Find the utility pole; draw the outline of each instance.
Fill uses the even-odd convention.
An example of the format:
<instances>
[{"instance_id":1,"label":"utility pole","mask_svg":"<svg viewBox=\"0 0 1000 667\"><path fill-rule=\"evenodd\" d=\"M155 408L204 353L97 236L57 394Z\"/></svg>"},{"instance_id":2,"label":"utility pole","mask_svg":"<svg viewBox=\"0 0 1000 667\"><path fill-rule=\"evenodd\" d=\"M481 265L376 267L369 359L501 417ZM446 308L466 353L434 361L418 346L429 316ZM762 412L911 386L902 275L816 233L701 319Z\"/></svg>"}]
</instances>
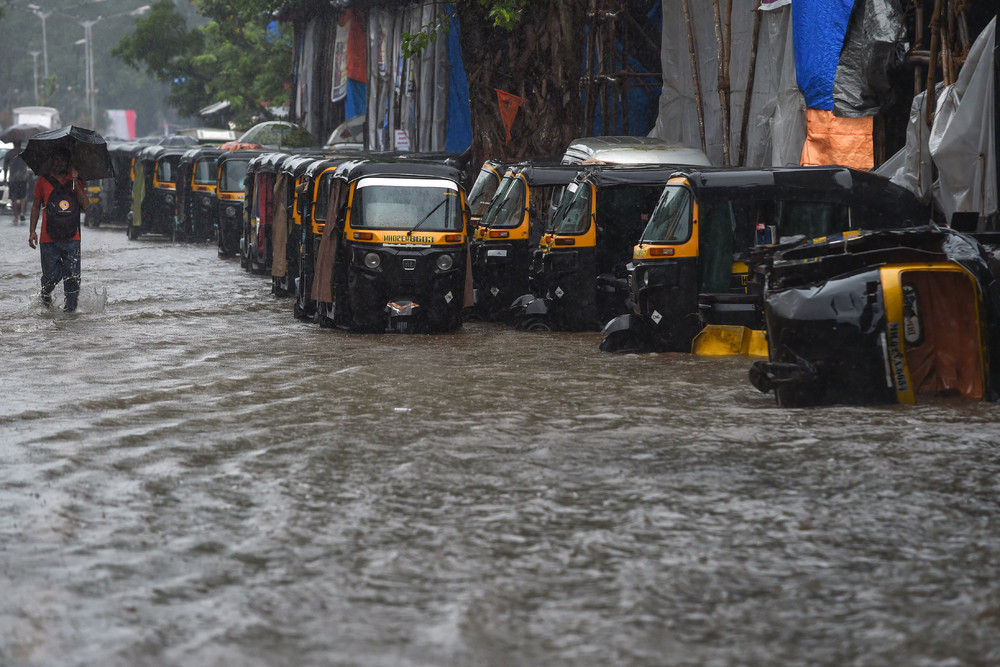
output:
<instances>
[{"instance_id":1,"label":"utility pole","mask_svg":"<svg viewBox=\"0 0 1000 667\"><path fill-rule=\"evenodd\" d=\"M38 56L42 53L38 51L30 51L29 54L33 59L34 94L35 104L40 105L40 101L38 85Z\"/></svg>"}]
</instances>

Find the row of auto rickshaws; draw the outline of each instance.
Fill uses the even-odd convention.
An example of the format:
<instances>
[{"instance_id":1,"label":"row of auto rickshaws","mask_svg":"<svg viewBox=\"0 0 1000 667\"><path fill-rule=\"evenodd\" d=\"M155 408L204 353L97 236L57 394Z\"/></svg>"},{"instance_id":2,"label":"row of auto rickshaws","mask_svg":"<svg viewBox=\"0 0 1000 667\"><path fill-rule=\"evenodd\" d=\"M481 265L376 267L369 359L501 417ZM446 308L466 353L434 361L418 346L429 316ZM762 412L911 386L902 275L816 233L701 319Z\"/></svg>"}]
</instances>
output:
<instances>
[{"instance_id":1,"label":"row of auto rickshaws","mask_svg":"<svg viewBox=\"0 0 1000 667\"><path fill-rule=\"evenodd\" d=\"M774 391L780 406L842 403L911 403L928 396L954 395L987 401L997 398L1000 302L993 235L966 233L935 224L929 210L908 191L875 174L843 167L713 168L704 159L668 149L660 154L645 147L618 146L613 156L591 152L515 162L487 161L471 179L460 156L444 155L143 148L135 153L128 234L168 233L177 240L217 241L220 256L237 256L244 270L270 276L274 295L291 297L295 316L327 327L370 332L441 332L455 330L471 317L527 330L601 331L601 351L634 353L687 352L709 356L742 355L753 358L749 379L761 391Z\"/></svg>"}]
</instances>

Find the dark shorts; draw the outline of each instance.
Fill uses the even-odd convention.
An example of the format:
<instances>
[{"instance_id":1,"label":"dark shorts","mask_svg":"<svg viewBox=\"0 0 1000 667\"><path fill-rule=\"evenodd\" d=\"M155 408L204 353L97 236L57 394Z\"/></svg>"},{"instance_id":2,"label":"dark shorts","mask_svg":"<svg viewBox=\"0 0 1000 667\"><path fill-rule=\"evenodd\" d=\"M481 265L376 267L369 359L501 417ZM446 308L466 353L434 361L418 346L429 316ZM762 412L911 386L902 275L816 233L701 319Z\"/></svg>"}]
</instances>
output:
<instances>
[{"instance_id":1,"label":"dark shorts","mask_svg":"<svg viewBox=\"0 0 1000 667\"><path fill-rule=\"evenodd\" d=\"M23 199L26 197L27 189L27 181L12 181L9 183L10 193L10 199L14 200L19 199Z\"/></svg>"}]
</instances>

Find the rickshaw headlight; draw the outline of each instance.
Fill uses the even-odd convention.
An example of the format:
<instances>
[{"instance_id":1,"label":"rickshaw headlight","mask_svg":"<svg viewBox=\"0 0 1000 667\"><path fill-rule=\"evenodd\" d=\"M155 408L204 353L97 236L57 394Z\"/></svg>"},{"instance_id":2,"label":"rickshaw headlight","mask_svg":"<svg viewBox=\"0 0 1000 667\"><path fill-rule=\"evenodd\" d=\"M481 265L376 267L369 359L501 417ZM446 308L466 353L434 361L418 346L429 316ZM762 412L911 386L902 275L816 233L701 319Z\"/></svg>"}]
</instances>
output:
<instances>
[{"instance_id":1,"label":"rickshaw headlight","mask_svg":"<svg viewBox=\"0 0 1000 667\"><path fill-rule=\"evenodd\" d=\"M446 271L452 268L454 264L454 260L451 254L439 254L436 260L436 265L438 269L442 271Z\"/></svg>"},{"instance_id":2,"label":"rickshaw headlight","mask_svg":"<svg viewBox=\"0 0 1000 667\"><path fill-rule=\"evenodd\" d=\"M649 287L649 272L647 271L643 271L642 274L642 282L644 287Z\"/></svg>"},{"instance_id":3,"label":"rickshaw headlight","mask_svg":"<svg viewBox=\"0 0 1000 667\"><path fill-rule=\"evenodd\" d=\"M165 202L168 204L172 204L174 201L174 196L169 194L165 196Z\"/></svg>"},{"instance_id":4,"label":"rickshaw headlight","mask_svg":"<svg viewBox=\"0 0 1000 667\"><path fill-rule=\"evenodd\" d=\"M366 267L371 270L374 270L380 267L381 262L381 258L379 254L374 252L367 252L364 257L364 263Z\"/></svg>"},{"instance_id":5,"label":"rickshaw headlight","mask_svg":"<svg viewBox=\"0 0 1000 667\"><path fill-rule=\"evenodd\" d=\"M232 217L236 215L236 208L233 206L227 206L225 210L225 212L227 216Z\"/></svg>"}]
</instances>

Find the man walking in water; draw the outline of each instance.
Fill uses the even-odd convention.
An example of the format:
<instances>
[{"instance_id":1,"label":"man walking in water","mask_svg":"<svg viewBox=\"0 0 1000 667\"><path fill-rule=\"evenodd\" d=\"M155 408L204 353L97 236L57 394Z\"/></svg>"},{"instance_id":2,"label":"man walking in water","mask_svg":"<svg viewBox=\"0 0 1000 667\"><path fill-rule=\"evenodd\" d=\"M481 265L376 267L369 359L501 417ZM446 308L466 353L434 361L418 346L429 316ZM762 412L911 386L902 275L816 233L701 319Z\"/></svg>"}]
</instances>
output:
<instances>
[{"instance_id":1,"label":"man walking in water","mask_svg":"<svg viewBox=\"0 0 1000 667\"><path fill-rule=\"evenodd\" d=\"M89 201L83 182L79 179L77 170L70 167L70 152L65 149L56 149L52 154L50 173L36 180L33 204L30 216L29 247L34 248L40 245L42 274L41 281L41 301L48 308L52 302L52 292L60 281L64 281L65 302L64 307L65 312L74 312L77 308L80 285L81 265L80 232L80 212L88 209ZM35 234L39 214L44 206L40 237Z\"/></svg>"}]
</instances>

